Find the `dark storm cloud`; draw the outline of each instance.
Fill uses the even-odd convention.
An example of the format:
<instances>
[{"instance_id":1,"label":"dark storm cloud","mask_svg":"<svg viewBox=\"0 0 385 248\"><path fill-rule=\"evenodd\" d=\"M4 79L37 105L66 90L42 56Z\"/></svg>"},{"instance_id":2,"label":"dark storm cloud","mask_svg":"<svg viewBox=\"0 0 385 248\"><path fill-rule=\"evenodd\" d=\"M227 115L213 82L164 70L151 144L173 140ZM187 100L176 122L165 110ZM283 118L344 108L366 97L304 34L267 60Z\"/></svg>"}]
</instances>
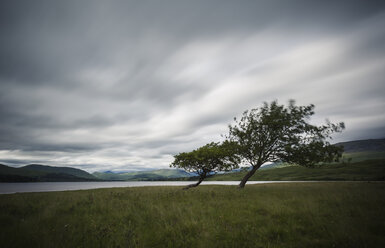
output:
<instances>
[{"instance_id":1,"label":"dark storm cloud","mask_svg":"<svg viewBox=\"0 0 385 248\"><path fill-rule=\"evenodd\" d=\"M141 38L149 32L158 32L172 37L171 44L165 50L176 48L180 40L194 39L198 36L208 37L222 33L240 32L277 24L287 24L287 28L309 28L306 21L311 20L311 28L328 29L349 28L357 21L368 17L382 10L384 5L384 1L303 1L242 1L242 3L231 1L111 1L29 1L2 1L0 20L2 30L0 68L0 76L22 82L35 83L60 82L62 78L67 81L70 74L85 65L105 65L112 62L120 53L119 49L135 49L130 43L141 42ZM139 58L137 68L150 61L157 63L161 62L159 57ZM158 46L159 41L155 36L150 45ZM156 52L164 55L159 48ZM146 46L146 50L152 49Z\"/></svg>"},{"instance_id":2,"label":"dark storm cloud","mask_svg":"<svg viewBox=\"0 0 385 248\"><path fill-rule=\"evenodd\" d=\"M256 107L263 101L278 99L282 102L294 97L301 104L316 103L319 120L329 116L334 121L344 120L348 128L341 140L383 136L385 118L382 110L385 106L384 94L385 62L385 1L319 1L299 0L277 1L268 0L258 1L122 1L66 1L39 0L35 1L2 1L0 11L0 161L45 161L59 165L73 164L92 170L115 168L144 168L166 166L175 152L193 149L207 142L219 139L234 116L249 108Z\"/></svg>"}]
</instances>

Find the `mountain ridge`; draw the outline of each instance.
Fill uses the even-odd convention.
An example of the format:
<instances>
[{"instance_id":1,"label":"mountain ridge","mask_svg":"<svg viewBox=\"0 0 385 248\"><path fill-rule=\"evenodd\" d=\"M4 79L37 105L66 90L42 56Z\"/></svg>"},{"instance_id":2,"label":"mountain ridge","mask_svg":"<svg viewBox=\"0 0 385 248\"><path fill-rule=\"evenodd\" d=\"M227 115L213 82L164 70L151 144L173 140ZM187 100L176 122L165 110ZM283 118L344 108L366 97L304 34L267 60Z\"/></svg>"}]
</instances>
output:
<instances>
[{"instance_id":1,"label":"mountain ridge","mask_svg":"<svg viewBox=\"0 0 385 248\"><path fill-rule=\"evenodd\" d=\"M381 138L383 139L372 139L356 140L344 142L340 142L333 145L338 146L342 146L344 147L344 151L345 153L364 152L384 152L385 150L385 138Z\"/></svg>"},{"instance_id":2,"label":"mountain ridge","mask_svg":"<svg viewBox=\"0 0 385 248\"><path fill-rule=\"evenodd\" d=\"M134 181L149 180L168 180L174 178L187 177L191 177L190 173L187 172L183 170L177 169L159 169L155 170L144 171L130 172L119 172L115 173L110 171L102 172L94 172L93 175L98 178L105 180L118 180L125 181L130 180Z\"/></svg>"},{"instance_id":3,"label":"mountain ridge","mask_svg":"<svg viewBox=\"0 0 385 248\"><path fill-rule=\"evenodd\" d=\"M33 164L28 165L16 168L12 167L2 164L0 164L0 182L49 182L76 181L98 181L100 180L87 172L82 170L70 167L57 167L45 165Z\"/></svg>"}]
</instances>

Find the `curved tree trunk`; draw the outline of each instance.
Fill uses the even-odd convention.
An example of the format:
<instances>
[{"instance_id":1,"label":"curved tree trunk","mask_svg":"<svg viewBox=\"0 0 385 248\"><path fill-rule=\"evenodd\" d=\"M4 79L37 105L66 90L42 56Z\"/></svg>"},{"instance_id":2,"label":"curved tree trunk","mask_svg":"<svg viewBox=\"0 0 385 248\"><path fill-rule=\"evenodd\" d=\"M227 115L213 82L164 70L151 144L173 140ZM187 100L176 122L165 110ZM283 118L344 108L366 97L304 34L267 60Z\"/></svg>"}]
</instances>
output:
<instances>
[{"instance_id":1,"label":"curved tree trunk","mask_svg":"<svg viewBox=\"0 0 385 248\"><path fill-rule=\"evenodd\" d=\"M251 170L246 174L242 180L239 185L239 188L244 188L246 183L249 179L250 177L254 175L255 172L259 169L261 165L259 164L255 165L257 166L253 166L252 170Z\"/></svg>"},{"instance_id":2,"label":"curved tree trunk","mask_svg":"<svg viewBox=\"0 0 385 248\"><path fill-rule=\"evenodd\" d=\"M205 179L206 175L201 175L198 182L193 184L188 185L182 189L186 190L190 188L196 187L200 185L201 182Z\"/></svg>"}]
</instances>

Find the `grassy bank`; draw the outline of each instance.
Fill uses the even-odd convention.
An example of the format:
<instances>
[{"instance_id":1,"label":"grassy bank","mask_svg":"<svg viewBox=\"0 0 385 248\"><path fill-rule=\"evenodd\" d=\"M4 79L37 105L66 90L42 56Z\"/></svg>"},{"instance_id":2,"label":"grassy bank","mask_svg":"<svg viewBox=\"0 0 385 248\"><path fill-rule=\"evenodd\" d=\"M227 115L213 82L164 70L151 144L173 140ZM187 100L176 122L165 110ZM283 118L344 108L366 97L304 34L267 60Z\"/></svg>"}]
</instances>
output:
<instances>
[{"instance_id":1,"label":"grassy bank","mask_svg":"<svg viewBox=\"0 0 385 248\"><path fill-rule=\"evenodd\" d=\"M341 159L344 161L348 161L349 159L354 162L359 162L367 160L381 159L384 160L385 158L385 151L371 151L373 152L368 151L366 152L357 152L345 153L343 154Z\"/></svg>"},{"instance_id":2,"label":"grassy bank","mask_svg":"<svg viewBox=\"0 0 385 248\"><path fill-rule=\"evenodd\" d=\"M263 181L274 180L278 181L303 180L337 180L360 181L385 181L385 159L378 159L376 160L369 160L352 163L345 163L326 165L316 168L307 168L299 166L292 166L280 168L275 168L263 170L258 170L249 180ZM236 173L231 173L219 175L216 175L206 179L207 180L230 181L240 181L247 172L238 172Z\"/></svg>"},{"instance_id":3,"label":"grassy bank","mask_svg":"<svg viewBox=\"0 0 385 248\"><path fill-rule=\"evenodd\" d=\"M334 183L314 183L255 185L248 185L243 191L233 186L203 186L186 191L178 187L153 187L106 189L65 192L29 193L6 195L0 195L0 242L2 247L385 247L385 183L346 182Z\"/></svg>"}]
</instances>

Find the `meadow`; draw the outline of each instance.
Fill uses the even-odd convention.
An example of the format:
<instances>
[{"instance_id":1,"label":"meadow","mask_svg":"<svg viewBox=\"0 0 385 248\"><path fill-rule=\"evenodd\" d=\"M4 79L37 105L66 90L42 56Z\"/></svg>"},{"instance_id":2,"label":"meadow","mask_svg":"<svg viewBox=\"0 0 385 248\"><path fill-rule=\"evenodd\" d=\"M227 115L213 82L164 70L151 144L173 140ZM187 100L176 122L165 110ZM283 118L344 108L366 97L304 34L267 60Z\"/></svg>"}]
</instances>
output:
<instances>
[{"instance_id":1,"label":"meadow","mask_svg":"<svg viewBox=\"0 0 385 248\"><path fill-rule=\"evenodd\" d=\"M323 182L319 183L288 183L248 185L242 191L235 186L201 186L186 191L179 187L153 187L102 189L64 192L26 193L0 195L0 239L1 247L385 247L385 182Z\"/></svg>"}]
</instances>

